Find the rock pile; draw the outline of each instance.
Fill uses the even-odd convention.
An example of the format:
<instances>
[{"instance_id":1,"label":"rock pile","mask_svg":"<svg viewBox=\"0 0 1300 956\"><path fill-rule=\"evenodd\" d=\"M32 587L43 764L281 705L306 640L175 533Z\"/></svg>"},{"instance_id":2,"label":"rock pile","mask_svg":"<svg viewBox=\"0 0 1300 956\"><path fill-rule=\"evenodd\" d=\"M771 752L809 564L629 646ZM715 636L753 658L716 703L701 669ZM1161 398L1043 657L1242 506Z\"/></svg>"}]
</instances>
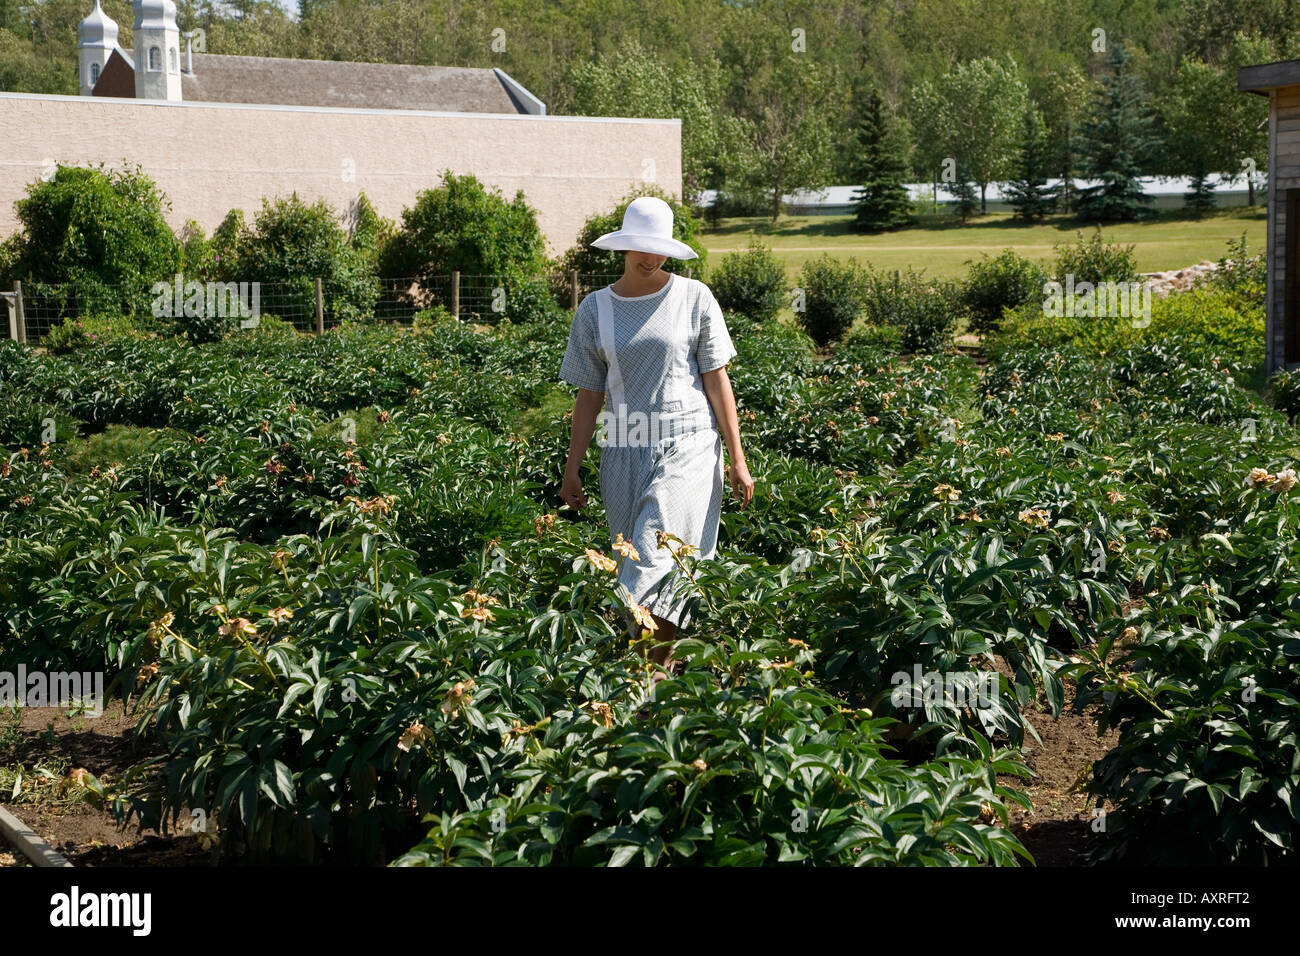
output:
<instances>
[{"instance_id":1,"label":"rock pile","mask_svg":"<svg viewBox=\"0 0 1300 956\"><path fill-rule=\"evenodd\" d=\"M1164 296L1175 291L1185 291L1191 288L1199 277L1218 271L1218 262L1204 260L1199 263L1182 269L1146 274L1142 277L1150 281L1153 295Z\"/></svg>"}]
</instances>

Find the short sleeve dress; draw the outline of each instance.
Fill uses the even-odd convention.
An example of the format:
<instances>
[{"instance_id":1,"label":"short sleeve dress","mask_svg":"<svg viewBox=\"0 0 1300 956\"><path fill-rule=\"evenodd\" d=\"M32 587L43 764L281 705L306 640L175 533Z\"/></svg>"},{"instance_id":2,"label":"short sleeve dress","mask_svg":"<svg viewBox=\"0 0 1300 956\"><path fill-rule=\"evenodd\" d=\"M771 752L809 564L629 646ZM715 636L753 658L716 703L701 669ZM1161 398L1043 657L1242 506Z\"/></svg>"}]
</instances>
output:
<instances>
[{"instance_id":1,"label":"short sleeve dress","mask_svg":"<svg viewBox=\"0 0 1300 956\"><path fill-rule=\"evenodd\" d=\"M667 532L698 548L703 558L715 555L724 487L722 441L701 374L727 365L736 353L717 300L704 283L672 273L662 290L643 296L620 296L608 286L584 297L575 315L559 377L575 386L607 393L600 429L600 488L612 541L619 533L636 547L641 560L623 559L618 580L628 590L631 601L682 627L689 623L695 602L669 550L658 547L657 532Z\"/></svg>"}]
</instances>

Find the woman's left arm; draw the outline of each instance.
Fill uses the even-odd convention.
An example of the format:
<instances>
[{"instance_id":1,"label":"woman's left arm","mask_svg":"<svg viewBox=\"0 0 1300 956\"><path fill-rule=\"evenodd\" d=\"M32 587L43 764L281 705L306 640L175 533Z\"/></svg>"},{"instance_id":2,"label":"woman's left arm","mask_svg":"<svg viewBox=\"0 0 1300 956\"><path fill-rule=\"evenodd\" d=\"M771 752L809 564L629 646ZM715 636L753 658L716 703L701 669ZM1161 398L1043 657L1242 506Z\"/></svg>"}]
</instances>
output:
<instances>
[{"instance_id":1,"label":"woman's left arm","mask_svg":"<svg viewBox=\"0 0 1300 956\"><path fill-rule=\"evenodd\" d=\"M741 442L734 395L726 368L725 366L701 374L703 387L717 419L722 436L726 444L730 461L728 475L733 494L742 504L742 509L748 506L753 497L754 481L748 470Z\"/></svg>"}]
</instances>

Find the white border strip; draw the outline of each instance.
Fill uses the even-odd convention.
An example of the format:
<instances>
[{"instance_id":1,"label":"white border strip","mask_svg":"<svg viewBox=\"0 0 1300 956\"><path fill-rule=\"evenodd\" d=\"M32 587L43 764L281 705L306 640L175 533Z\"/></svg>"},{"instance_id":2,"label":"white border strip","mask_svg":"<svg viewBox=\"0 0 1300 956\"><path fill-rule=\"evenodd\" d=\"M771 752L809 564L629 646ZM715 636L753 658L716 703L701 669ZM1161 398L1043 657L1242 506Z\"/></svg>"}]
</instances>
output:
<instances>
[{"instance_id":1,"label":"white border strip","mask_svg":"<svg viewBox=\"0 0 1300 956\"><path fill-rule=\"evenodd\" d=\"M9 843L26 856L37 867L70 868L74 865L56 851L18 819L0 806L0 831Z\"/></svg>"}]
</instances>

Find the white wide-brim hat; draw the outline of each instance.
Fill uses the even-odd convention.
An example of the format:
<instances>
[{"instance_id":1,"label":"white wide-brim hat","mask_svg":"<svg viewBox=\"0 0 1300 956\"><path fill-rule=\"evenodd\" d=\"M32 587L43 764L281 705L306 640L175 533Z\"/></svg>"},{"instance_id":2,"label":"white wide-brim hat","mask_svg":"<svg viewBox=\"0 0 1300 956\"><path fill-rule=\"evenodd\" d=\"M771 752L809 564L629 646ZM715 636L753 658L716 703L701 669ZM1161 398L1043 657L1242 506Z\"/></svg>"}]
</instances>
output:
<instances>
[{"instance_id":1,"label":"white wide-brim hat","mask_svg":"<svg viewBox=\"0 0 1300 956\"><path fill-rule=\"evenodd\" d=\"M621 228L600 236L590 244L594 248L619 251L630 250L683 259L697 258L697 253L688 245L672 237L673 215L671 207L664 200L650 196L642 196L633 200L626 208Z\"/></svg>"}]
</instances>

